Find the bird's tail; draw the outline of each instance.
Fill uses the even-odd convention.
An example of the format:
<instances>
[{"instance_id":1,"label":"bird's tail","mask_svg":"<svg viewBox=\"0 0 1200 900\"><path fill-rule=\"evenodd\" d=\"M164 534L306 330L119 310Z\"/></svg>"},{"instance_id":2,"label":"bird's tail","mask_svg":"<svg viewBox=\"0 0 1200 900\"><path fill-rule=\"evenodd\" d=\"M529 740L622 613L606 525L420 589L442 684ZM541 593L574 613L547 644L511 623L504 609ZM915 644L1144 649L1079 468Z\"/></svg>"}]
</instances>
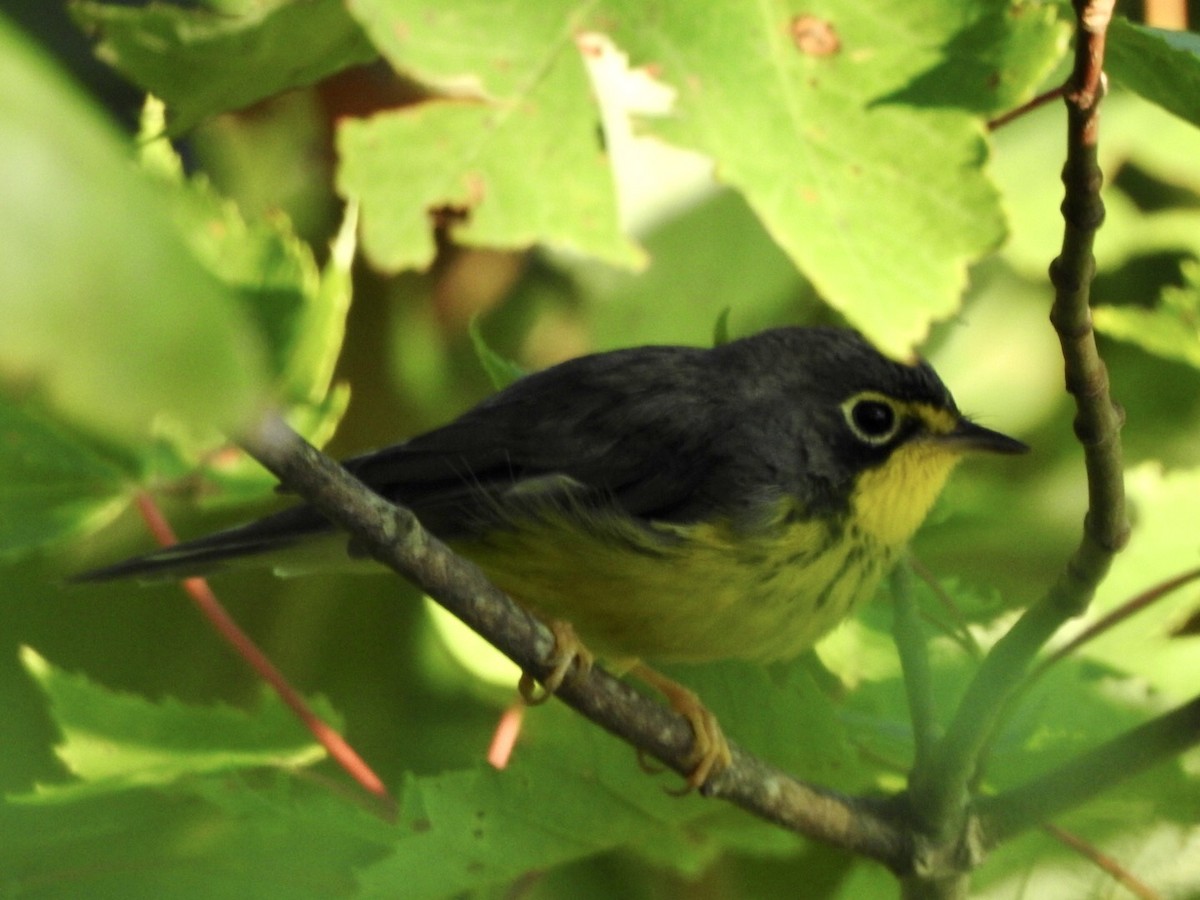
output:
<instances>
[{"instance_id":1,"label":"bird's tail","mask_svg":"<svg viewBox=\"0 0 1200 900\"><path fill-rule=\"evenodd\" d=\"M243 560L266 563L269 555L273 559L312 537L332 532L332 526L310 507L298 506L243 525L124 560L114 564L78 573L69 579L73 583L97 582L128 578L150 581L157 581L209 575Z\"/></svg>"}]
</instances>

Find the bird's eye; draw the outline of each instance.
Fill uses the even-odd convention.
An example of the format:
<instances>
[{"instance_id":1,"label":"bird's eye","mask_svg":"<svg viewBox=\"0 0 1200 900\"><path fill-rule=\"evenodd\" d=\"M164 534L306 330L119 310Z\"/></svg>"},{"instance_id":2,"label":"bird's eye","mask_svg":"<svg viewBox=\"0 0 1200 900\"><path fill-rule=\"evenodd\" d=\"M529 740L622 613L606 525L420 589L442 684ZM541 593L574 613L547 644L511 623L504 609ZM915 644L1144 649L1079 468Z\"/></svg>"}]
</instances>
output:
<instances>
[{"instance_id":1,"label":"bird's eye","mask_svg":"<svg viewBox=\"0 0 1200 900\"><path fill-rule=\"evenodd\" d=\"M875 446L883 445L894 437L900 427L900 417L894 404L882 396L871 394L854 397L842 407L847 421L855 436L865 443Z\"/></svg>"}]
</instances>

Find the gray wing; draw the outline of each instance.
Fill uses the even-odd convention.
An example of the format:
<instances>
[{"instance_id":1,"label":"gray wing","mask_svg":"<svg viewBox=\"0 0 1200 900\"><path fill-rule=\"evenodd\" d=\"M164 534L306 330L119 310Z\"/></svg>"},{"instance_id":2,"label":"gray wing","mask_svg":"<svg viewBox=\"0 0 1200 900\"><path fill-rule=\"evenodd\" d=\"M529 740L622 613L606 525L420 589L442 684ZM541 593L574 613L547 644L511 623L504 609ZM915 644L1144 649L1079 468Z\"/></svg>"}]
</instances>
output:
<instances>
[{"instance_id":1,"label":"gray wing","mask_svg":"<svg viewBox=\"0 0 1200 900\"><path fill-rule=\"evenodd\" d=\"M569 492L573 503L613 504L630 516L648 520L688 521L698 488L721 462L713 455L713 435L723 430L724 408L704 371L705 351L678 347L656 347L584 357L522 379L449 424L393 447L345 461L348 469L382 495L412 508L429 529L443 538L463 537L490 525L498 511L514 500L551 500L557 492Z\"/></svg>"},{"instance_id":2,"label":"gray wing","mask_svg":"<svg viewBox=\"0 0 1200 900\"><path fill-rule=\"evenodd\" d=\"M647 520L688 521L704 513L704 485L722 461L712 450L713 436L724 432L722 405L705 370L705 351L680 347L657 347L615 352L576 359L520 380L450 423L398 445L344 461L349 470L379 494L411 508L426 527L445 540L469 536L485 528L515 504L550 501L569 494L573 503L615 504L631 516ZM124 577L161 578L211 573L233 559L275 553L335 529L309 506L300 505L238 527L76 576L76 581L98 581Z\"/></svg>"}]
</instances>

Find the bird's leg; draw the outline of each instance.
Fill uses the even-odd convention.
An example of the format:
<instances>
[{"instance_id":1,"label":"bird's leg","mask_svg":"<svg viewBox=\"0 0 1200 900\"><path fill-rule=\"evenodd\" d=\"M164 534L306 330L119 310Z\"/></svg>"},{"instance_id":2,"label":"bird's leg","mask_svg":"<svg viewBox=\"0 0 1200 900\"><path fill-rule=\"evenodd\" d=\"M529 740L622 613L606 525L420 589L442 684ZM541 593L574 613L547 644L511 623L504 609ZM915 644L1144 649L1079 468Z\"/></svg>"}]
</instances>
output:
<instances>
[{"instance_id":1,"label":"bird's leg","mask_svg":"<svg viewBox=\"0 0 1200 900\"><path fill-rule=\"evenodd\" d=\"M716 717L691 690L639 661L625 661L619 668L633 674L662 695L674 710L689 720L694 734L693 750L689 762L691 768L683 793L699 788L711 777L728 766L732 760L731 752ZM530 673L522 674L518 687L523 700L529 705L537 705L545 702L556 692L566 678L586 675L594 664L594 655L579 639L571 625L563 620L551 620L546 623L554 637L554 647L544 663L552 668L539 687Z\"/></svg>"},{"instance_id":2,"label":"bird's leg","mask_svg":"<svg viewBox=\"0 0 1200 900\"><path fill-rule=\"evenodd\" d=\"M628 670L663 695L674 710L688 719L694 733L693 749L689 763L693 766L687 778L687 786L683 793L701 787L708 779L730 765L732 757L727 741L714 714L704 706L696 694L684 686L638 661Z\"/></svg>"},{"instance_id":3,"label":"bird's leg","mask_svg":"<svg viewBox=\"0 0 1200 900\"><path fill-rule=\"evenodd\" d=\"M545 702L557 691L574 665L576 671L572 677L585 676L593 667L594 655L579 639L569 623L559 620L550 620L547 625L554 637L554 646L544 663L551 667L551 672L543 679L540 691L532 675L523 673L517 686L522 698L527 705L537 705Z\"/></svg>"}]
</instances>

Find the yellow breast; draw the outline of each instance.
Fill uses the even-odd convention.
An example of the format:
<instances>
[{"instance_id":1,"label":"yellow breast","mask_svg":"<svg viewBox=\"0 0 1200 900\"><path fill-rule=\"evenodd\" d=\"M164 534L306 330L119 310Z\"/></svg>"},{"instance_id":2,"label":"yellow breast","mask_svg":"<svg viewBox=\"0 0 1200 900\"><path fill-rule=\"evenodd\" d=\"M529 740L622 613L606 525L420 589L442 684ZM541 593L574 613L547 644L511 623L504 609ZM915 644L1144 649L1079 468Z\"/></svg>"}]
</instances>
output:
<instances>
[{"instance_id":1,"label":"yellow breast","mask_svg":"<svg viewBox=\"0 0 1200 900\"><path fill-rule=\"evenodd\" d=\"M685 526L664 525L652 530L602 514L583 522L574 517L550 516L495 531L486 538L457 548L481 565L498 586L541 616L568 620L588 645L605 657L697 662L728 658L770 660L794 657L812 644L872 595L896 554L865 530L833 521L785 521L781 514L772 525L749 535L724 522Z\"/></svg>"}]
</instances>

